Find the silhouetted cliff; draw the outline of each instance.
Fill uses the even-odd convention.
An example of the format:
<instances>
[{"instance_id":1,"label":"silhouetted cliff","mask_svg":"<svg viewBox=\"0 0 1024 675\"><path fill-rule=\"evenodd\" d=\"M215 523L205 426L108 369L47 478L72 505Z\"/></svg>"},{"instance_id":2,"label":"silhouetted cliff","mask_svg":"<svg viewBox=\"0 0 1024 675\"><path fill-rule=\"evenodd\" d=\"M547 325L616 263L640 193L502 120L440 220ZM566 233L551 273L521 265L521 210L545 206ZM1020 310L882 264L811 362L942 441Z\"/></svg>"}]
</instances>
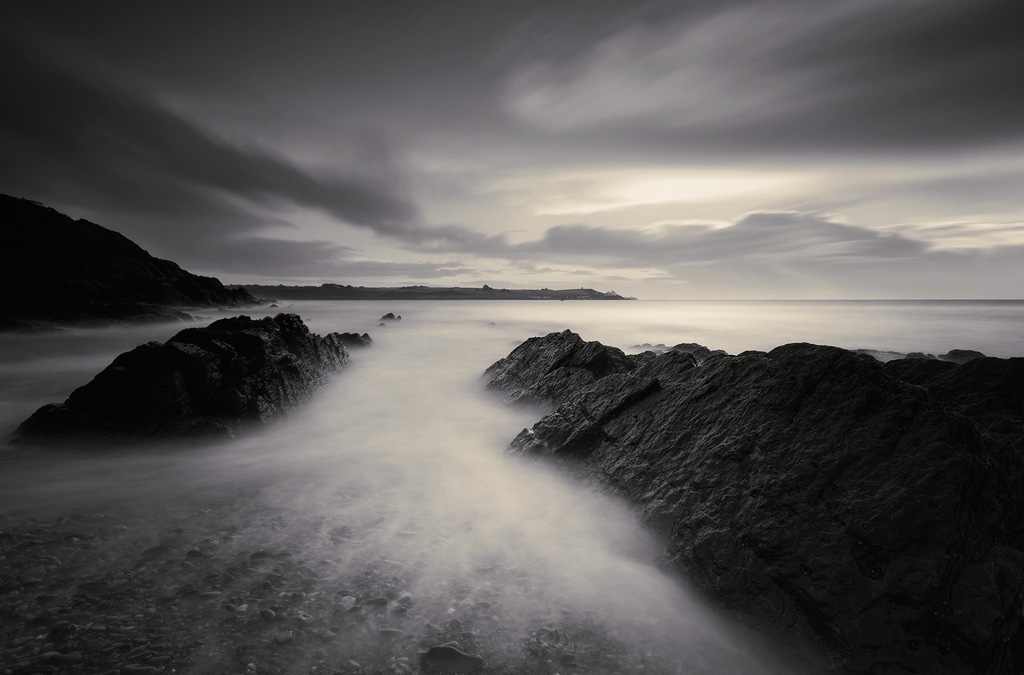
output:
<instances>
[{"instance_id":1,"label":"silhouetted cliff","mask_svg":"<svg viewBox=\"0 0 1024 675\"><path fill-rule=\"evenodd\" d=\"M189 318L176 308L249 305L258 303L245 289L227 289L215 278L193 275L172 262L155 258L124 236L85 220L76 220L30 200L0 194L0 329L20 328L39 322L72 324Z\"/></svg>"}]
</instances>

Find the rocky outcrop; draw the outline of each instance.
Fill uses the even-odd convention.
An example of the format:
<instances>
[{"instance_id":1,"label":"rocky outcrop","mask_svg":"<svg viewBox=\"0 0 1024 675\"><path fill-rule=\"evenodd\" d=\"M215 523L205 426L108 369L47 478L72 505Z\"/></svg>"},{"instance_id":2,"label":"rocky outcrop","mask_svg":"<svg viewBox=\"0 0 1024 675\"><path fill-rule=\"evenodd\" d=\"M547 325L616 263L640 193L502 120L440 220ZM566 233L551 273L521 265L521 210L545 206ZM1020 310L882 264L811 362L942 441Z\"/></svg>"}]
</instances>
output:
<instances>
[{"instance_id":1,"label":"rocky outcrop","mask_svg":"<svg viewBox=\"0 0 1024 675\"><path fill-rule=\"evenodd\" d=\"M705 346L697 343L682 343L669 347L661 343L654 345L647 343L631 346L630 349L645 351L650 351L659 354L672 350L692 354L696 358L699 363L713 356L728 354L723 350L712 350Z\"/></svg>"},{"instance_id":2,"label":"rocky outcrop","mask_svg":"<svg viewBox=\"0 0 1024 675\"><path fill-rule=\"evenodd\" d=\"M904 358L912 360L935 360L946 361L959 364L965 363L969 361L985 357L984 354L975 350L953 349L947 353L936 356L931 354L920 352L911 352L906 354Z\"/></svg>"},{"instance_id":3,"label":"rocky outcrop","mask_svg":"<svg viewBox=\"0 0 1024 675\"><path fill-rule=\"evenodd\" d=\"M372 338L366 333L361 334L345 332L338 335L342 343L347 347L353 347L357 348L364 347L372 346Z\"/></svg>"},{"instance_id":4,"label":"rocky outcrop","mask_svg":"<svg viewBox=\"0 0 1024 675\"><path fill-rule=\"evenodd\" d=\"M75 390L64 403L44 406L18 427L16 442L103 440L122 437L151 439L201 435L233 436L250 426L259 426L285 413L325 383L332 372L346 364L349 356L337 332L323 337L311 333L299 317L290 313L256 320L243 316L219 320L207 327L184 329L165 343L151 342L121 354L89 383Z\"/></svg>"},{"instance_id":5,"label":"rocky outcrop","mask_svg":"<svg viewBox=\"0 0 1024 675\"><path fill-rule=\"evenodd\" d=\"M615 373L630 372L639 361L639 357L628 357L619 349L605 346L598 342L585 342L575 333L567 330L557 334L553 333L543 338L537 337L528 339L506 357L493 364L485 371L486 387L501 394L506 402L554 406L605 376Z\"/></svg>"},{"instance_id":6,"label":"rocky outcrop","mask_svg":"<svg viewBox=\"0 0 1024 675\"><path fill-rule=\"evenodd\" d=\"M258 301L243 289L227 289L217 279L190 274L172 262L155 258L122 235L85 220L76 220L32 201L0 194L0 297L4 298L0 312L0 329L32 327L40 322L74 324L128 321L161 321L192 318L177 308L255 305Z\"/></svg>"},{"instance_id":7,"label":"rocky outcrop","mask_svg":"<svg viewBox=\"0 0 1024 675\"><path fill-rule=\"evenodd\" d=\"M1024 629L1021 625L1024 578L1024 524L1019 514L1024 498L1021 431L1022 359L977 359L963 365L938 361L895 361L884 365L867 356L832 347L798 344L732 356L710 356L701 365L692 354L677 351L624 357L617 351L566 332L528 341L487 370L488 386L515 400L538 400L562 404L510 444L512 454L538 455L603 482L635 502L646 520L669 535L668 560L711 596L746 622L776 635L821 668L848 673L1016 673L1024 670Z\"/></svg>"}]
</instances>

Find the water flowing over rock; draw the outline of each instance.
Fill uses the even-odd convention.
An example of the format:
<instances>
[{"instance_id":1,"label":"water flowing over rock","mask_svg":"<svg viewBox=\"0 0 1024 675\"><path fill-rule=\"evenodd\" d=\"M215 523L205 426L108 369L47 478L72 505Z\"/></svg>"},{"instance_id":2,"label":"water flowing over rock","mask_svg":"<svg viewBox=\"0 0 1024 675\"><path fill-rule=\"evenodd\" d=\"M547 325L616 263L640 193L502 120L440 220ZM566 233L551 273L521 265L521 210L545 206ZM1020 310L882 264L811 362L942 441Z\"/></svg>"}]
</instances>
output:
<instances>
[{"instance_id":1,"label":"water flowing over rock","mask_svg":"<svg viewBox=\"0 0 1024 675\"><path fill-rule=\"evenodd\" d=\"M736 356L710 355L700 365L692 354L674 351L630 357L567 331L529 340L486 371L487 385L512 401L531 400L560 406L512 442L509 453L544 456L572 471L599 480L638 504L646 521L669 534L668 560L723 606L751 625L775 635L817 666L837 673L1016 673L1024 671L1024 629L1021 624L1024 577L1024 521L1019 516L1024 497L1024 359L976 358L963 364L934 360L880 361L838 348L797 343Z\"/></svg>"},{"instance_id":2,"label":"water flowing over rock","mask_svg":"<svg viewBox=\"0 0 1024 675\"><path fill-rule=\"evenodd\" d=\"M233 436L249 425L259 426L281 415L325 384L331 372L345 365L349 357L340 335L335 333L322 337L311 333L296 314L281 314L257 320L244 316L218 320L207 327L184 329L165 343L151 342L121 354L89 383L75 390L64 403L45 405L19 426L16 441L97 440L118 436L160 438L196 435Z\"/></svg>"}]
</instances>

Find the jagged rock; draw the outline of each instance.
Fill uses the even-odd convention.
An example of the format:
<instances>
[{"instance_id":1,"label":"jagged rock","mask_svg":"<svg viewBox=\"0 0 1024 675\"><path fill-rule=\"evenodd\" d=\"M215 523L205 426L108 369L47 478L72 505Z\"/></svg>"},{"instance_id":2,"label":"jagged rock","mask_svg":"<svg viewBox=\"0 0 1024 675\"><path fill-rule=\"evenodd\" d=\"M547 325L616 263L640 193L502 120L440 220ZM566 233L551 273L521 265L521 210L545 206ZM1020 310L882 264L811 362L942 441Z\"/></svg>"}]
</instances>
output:
<instances>
[{"instance_id":1,"label":"jagged rock","mask_svg":"<svg viewBox=\"0 0 1024 675\"><path fill-rule=\"evenodd\" d=\"M981 358L985 358L985 354L975 350L953 349L947 353L939 356L937 358L944 361L948 361L959 364L963 364L969 361Z\"/></svg>"},{"instance_id":2,"label":"jagged rock","mask_svg":"<svg viewBox=\"0 0 1024 675\"><path fill-rule=\"evenodd\" d=\"M389 312L380 318L381 321L400 321L402 317L393 313Z\"/></svg>"},{"instance_id":3,"label":"jagged rock","mask_svg":"<svg viewBox=\"0 0 1024 675\"><path fill-rule=\"evenodd\" d=\"M227 289L215 278L192 275L172 262L155 258L122 235L85 220L78 221L30 200L0 194L0 297L5 298L0 310L0 329L33 329L40 323L108 323L114 321L150 321L191 320L190 316L175 308L183 307L241 306L259 304L245 289Z\"/></svg>"},{"instance_id":4,"label":"jagged rock","mask_svg":"<svg viewBox=\"0 0 1024 675\"><path fill-rule=\"evenodd\" d=\"M340 333L339 337L342 343L347 347L367 347L372 345L372 338L366 333L361 334L345 332L347 333Z\"/></svg>"},{"instance_id":5,"label":"jagged rock","mask_svg":"<svg viewBox=\"0 0 1024 675\"><path fill-rule=\"evenodd\" d=\"M506 357L496 362L485 371L486 387L501 394L507 402L554 405L607 375L632 371L647 355L626 356L620 349L605 346L597 342L585 342L576 333L566 330L561 333L553 333L543 338L536 337L526 340Z\"/></svg>"},{"instance_id":6,"label":"jagged rock","mask_svg":"<svg viewBox=\"0 0 1024 675\"><path fill-rule=\"evenodd\" d=\"M937 357L935 355L921 352L914 351L906 354L905 359L914 360L937 360Z\"/></svg>"},{"instance_id":7,"label":"jagged rock","mask_svg":"<svg viewBox=\"0 0 1024 675\"><path fill-rule=\"evenodd\" d=\"M216 321L208 327L184 329L165 343L151 342L121 354L89 383L75 390L64 403L45 405L19 426L16 441L95 440L121 436L155 438L195 435L233 436L248 425L262 425L292 408L326 382L330 373L347 362L348 354L338 333L322 337L311 333L298 315L281 314L255 321L245 315Z\"/></svg>"},{"instance_id":8,"label":"jagged rock","mask_svg":"<svg viewBox=\"0 0 1024 675\"><path fill-rule=\"evenodd\" d=\"M668 559L709 595L746 622L779 637L819 667L842 673L1015 673L1024 670L1024 632L1020 616L1024 578L1024 525L1018 514L1024 498L1021 431L1022 360L978 359L961 366L949 362L916 360L883 363L839 348L800 344L710 359L700 366L692 355L672 351L584 378L577 367L551 385L559 362L585 349L616 362L608 348L567 332L529 341L487 370L491 386L513 400L535 397L562 405L512 442L509 453L538 455L604 483L636 502L646 520L669 534Z\"/></svg>"},{"instance_id":9,"label":"jagged rock","mask_svg":"<svg viewBox=\"0 0 1024 675\"><path fill-rule=\"evenodd\" d=\"M705 346L695 343L681 343L671 347L671 350L692 354L696 358L698 362L702 362L713 356L728 354L723 350L712 350Z\"/></svg>"}]
</instances>

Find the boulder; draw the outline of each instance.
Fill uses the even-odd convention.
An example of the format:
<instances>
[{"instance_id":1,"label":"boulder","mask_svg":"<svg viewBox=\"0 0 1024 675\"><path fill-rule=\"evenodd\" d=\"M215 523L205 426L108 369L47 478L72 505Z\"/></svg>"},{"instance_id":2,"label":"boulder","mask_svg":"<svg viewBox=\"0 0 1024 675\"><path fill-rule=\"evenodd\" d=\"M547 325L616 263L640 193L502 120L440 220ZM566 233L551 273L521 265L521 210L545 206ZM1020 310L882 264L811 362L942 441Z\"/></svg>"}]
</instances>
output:
<instances>
[{"instance_id":1,"label":"boulder","mask_svg":"<svg viewBox=\"0 0 1024 675\"><path fill-rule=\"evenodd\" d=\"M795 343L764 352L710 358L701 365L691 353L668 351L584 377L578 368L551 382L561 361L584 349L619 365L615 351L566 332L529 341L488 369L489 385L513 401L535 397L561 406L511 442L510 454L543 456L573 472L601 482L636 503L644 519L668 535L667 559L706 593L746 623L774 635L820 669L853 673L1014 673L1024 671L1024 629L1020 626L1024 581L1024 521L1019 517L1024 491L1020 432L1021 360L979 359L960 366L938 360L880 361L834 347Z\"/></svg>"},{"instance_id":2,"label":"boulder","mask_svg":"<svg viewBox=\"0 0 1024 675\"><path fill-rule=\"evenodd\" d=\"M419 653L419 661L420 671L426 675L443 674L467 674L475 672L483 666L484 660L479 655L466 654L452 644L447 644L431 647Z\"/></svg>"},{"instance_id":3,"label":"boulder","mask_svg":"<svg viewBox=\"0 0 1024 675\"><path fill-rule=\"evenodd\" d=\"M402 319L401 315L396 315L390 312L384 315L379 319L382 321L399 321Z\"/></svg>"},{"instance_id":4,"label":"boulder","mask_svg":"<svg viewBox=\"0 0 1024 675\"><path fill-rule=\"evenodd\" d=\"M151 439L201 435L234 436L248 426L260 426L281 415L306 398L325 383L332 372L345 365L349 356L337 332L323 337L311 333L299 317L292 313L256 320L243 316L219 320L204 328L191 328L181 331L165 343L150 342L120 355L90 382L74 391L64 403L43 406L17 428L15 442L103 440L121 437Z\"/></svg>"}]
</instances>

